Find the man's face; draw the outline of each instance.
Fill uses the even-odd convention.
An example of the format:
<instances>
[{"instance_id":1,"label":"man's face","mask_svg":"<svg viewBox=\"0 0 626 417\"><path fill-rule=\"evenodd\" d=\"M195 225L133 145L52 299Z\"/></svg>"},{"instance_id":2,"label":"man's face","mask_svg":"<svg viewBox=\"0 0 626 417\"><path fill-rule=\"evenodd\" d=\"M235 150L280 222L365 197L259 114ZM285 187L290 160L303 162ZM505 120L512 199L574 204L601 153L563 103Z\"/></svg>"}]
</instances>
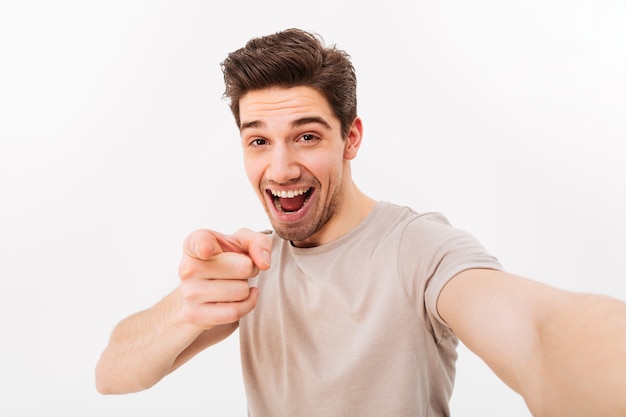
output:
<instances>
[{"instance_id":1,"label":"man's face","mask_svg":"<svg viewBox=\"0 0 626 417\"><path fill-rule=\"evenodd\" d=\"M344 177L347 160L352 157L346 151L346 145L350 141L342 138L339 120L333 113L324 96L310 87L274 88L249 92L240 101L241 135L246 173L257 193L277 234L282 237L302 246L319 244L324 230L331 229L342 208L344 187L352 179Z\"/></svg>"}]
</instances>

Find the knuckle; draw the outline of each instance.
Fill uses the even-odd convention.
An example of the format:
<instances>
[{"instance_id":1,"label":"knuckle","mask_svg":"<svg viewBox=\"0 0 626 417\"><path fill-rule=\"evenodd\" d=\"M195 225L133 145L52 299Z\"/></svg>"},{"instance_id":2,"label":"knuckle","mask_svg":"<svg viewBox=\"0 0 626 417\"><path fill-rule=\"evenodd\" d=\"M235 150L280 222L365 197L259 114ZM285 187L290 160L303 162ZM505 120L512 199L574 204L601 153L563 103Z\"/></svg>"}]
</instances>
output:
<instances>
[{"instance_id":1,"label":"knuckle","mask_svg":"<svg viewBox=\"0 0 626 417\"><path fill-rule=\"evenodd\" d=\"M237 235L241 235L248 234L251 230L249 228L241 227L243 228L239 228L235 233Z\"/></svg>"},{"instance_id":2,"label":"knuckle","mask_svg":"<svg viewBox=\"0 0 626 417\"><path fill-rule=\"evenodd\" d=\"M184 320L190 323L194 324L198 324L199 322L197 309L195 308L190 304L184 304L181 310L181 314Z\"/></svg>"},{"instance_id":3,"label":"knuckle","mask_svg":"<svg viewBox=\"0 0 626 417\"><path fill-rule=\"evenodd\" d=\"M183 319L190 323L198 326L207 328L217 325L232 323L237 321L241 318L239 311L231 303L221 304L214 304L195 305L191 305L183 306L181 313Z\"/></svg>"},{"instance_id":4,"label":"knuckle","mask_svg":"<svg viewBox=\"0 0 626 417\"><path fill-rule=\"evenodd\" d=\"M223 310L220 318L221 324L232 323L238 321L241 317L241 315L239 311L235 306L231 304L232 305L228 305L228 307Z\"/></svg>"},{"instance_id":5,"label":"knuckle","mask_svg":"<svg viewBox=\"0 0 626 417\"><path fill-rule=\"evenodd\" d=\"M190 323L203 328L208 328L221 323L215 319L213 310L212 306L208 305L201 305L195 304L193 305L184 306L181 312L183 319Z\"/></svg>"},{"instance_id":6,"label":"knuckle","mask_svg":"<svg viewBox=\"0 0 626 417\"><path fill-rule=\"evenodd\" d=\"M189 262L182 261L179 265L178 272L179 276L181 280L187 280L193 277L194 275L195 269L191 266Z\"/></svg>"},{"instance_id":7,"label":"knuckle","mask_svg":"<svg viewBox=\"0 0 626 417\"><path fill-rule=\"evenodd\" d=\"M180 288L181 297L183 302L183 308L188 310L192 310L197 302L199 297L197 292L194 286L188 285L181 285Z\"/></svg>"},{"instance_id":8,"label":"knuckle","mask_svg":"<svg viewBox=\"0 0 626 417\"><path fill-rule=\"evenodd\" d=\"M245 278L252 277L255 273L255 268L254 264L250 258L246 256L240 256L235 268L236 277Z\"/></svg>"},{"instance_id":9,"label":"knuckle","mask_svg":"<svg viewBox=\"0 0 626 417\"><path fill-rule=\"evenodd\" d=\"M233 300L240 301L245 300L249 295L250 291L248 283L244 281L238 281L233 283L234 284L232 290L232 296Z\"/></svg>"}]
</instances>

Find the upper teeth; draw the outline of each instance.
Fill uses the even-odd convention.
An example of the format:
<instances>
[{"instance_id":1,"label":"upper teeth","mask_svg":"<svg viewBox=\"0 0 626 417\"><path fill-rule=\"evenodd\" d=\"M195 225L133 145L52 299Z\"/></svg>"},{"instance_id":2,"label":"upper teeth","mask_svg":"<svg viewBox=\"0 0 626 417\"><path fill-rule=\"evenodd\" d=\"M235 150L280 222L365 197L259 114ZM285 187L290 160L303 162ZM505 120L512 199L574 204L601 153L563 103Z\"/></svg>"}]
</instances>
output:
<instances>
[{"instance_id":1,"label":"upper teeth","mask_svg":"<svg viewBox=\"0 0 626 417\"><path fill-rule=\"evenodd\" d=\"M287 191L283 190L281 191L275 190L271 190L271 194L275 197L286 198L292 198L296 196L301 195L307 192L308 192L309 188L301 188L303 189L291 190Z\"/></svg>"}]
</instances>

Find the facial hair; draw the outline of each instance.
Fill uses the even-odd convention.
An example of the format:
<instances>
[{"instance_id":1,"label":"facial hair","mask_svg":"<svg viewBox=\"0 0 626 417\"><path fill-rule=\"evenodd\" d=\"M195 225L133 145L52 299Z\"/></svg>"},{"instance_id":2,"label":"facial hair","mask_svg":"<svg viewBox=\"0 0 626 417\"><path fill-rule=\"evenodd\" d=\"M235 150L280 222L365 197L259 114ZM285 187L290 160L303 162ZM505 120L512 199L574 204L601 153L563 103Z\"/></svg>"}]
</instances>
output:
<instances>
[{"instance_id":1,"label":"facial hair","mask_svg":"<svg viewBox=\"0 0 626 417\"><path fill-rule=\"evenodd\" d=\"M309 208L309 210L313 209L313 216L307 216L307 219L300 222L290 224L286 224L276 221L271 214L271 209L266 206L265 209L269 219L277 235L286 240L293 242L298 242L306 240L318 232L339 212L343 202L343 192L342 188L338 186L329 197L328 201L322 203L319 196L315 196L315 201L316 207ZM316 178L313 186L317 191L321 190L321 185ZM342 184L339 178L337 184ZM265 201L264 205L269 204Z\"/></svg>"}]
</instances>

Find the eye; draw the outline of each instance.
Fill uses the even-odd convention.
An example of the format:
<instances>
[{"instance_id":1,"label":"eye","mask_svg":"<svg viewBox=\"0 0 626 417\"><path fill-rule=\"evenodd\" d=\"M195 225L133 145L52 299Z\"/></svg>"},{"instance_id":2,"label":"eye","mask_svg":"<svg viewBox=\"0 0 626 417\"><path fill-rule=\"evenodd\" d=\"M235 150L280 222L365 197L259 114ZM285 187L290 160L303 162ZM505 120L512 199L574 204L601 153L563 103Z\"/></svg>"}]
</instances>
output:
<instances>
[{"instance_id":1,"label":"eye","mask_svg":"<svg viewBox=\"0 0 626 417\"><path fill-rule=\"evenodd\" d=\"M305 142L312 142L320 139L319 138L319 137L313 134L308 133L300 136L300 141Z\"/></svg>"},{"instance_id":2,"label":"eye","mask_svg":"<svg viewBox=\"0 0 626 417\"><path fill-rule=\"evenodd\" d=\"M259 147L267 144L267 140L266 140L262 138L256 138L250 141L250 146L255 147Z\"/></svg>"}]
</instances>

